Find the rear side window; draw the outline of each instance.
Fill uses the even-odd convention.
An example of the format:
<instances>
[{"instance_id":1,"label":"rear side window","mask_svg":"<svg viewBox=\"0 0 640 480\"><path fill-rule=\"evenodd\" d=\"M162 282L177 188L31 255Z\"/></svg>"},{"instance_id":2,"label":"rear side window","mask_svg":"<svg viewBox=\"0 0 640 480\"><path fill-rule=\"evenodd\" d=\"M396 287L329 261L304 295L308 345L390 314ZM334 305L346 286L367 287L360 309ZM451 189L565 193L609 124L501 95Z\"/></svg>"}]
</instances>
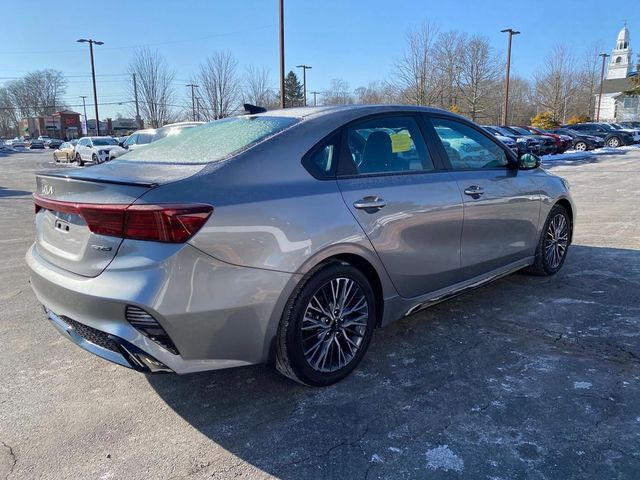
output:
<instances>
[{"instance_id":1,"label":"rear side window","mask_svg":"<svg viewBox=\"0 0 640 480\"><path fill-rule=\"evenodd\" d=\"M192 164L217 162L248 148L265 139L276 134L298 122L297 118L289 117L247 116L218 120L196 127L183 129L177 133L169 135L148 145L147 147L131 151L118 158L123 160L165 163L187 163Z\"/></svg>"},{"instance_id":2,"label":"rear side window","mask_svg":"<svg viewBox=\"0 0 640 480\"><path fill-rule=\"evenodd\" d=\"M452 168L455 170L493 168L507 167L508 163L506 152L490 138L469 126L456 121L438 118L432 118L432 123L438 136L439 136Z\"/></svg>"},{"instance_id":3,"label":"rear side window","mask_svg":"<svg viewBox=\"0 0 640 480\"><path fill-rule=\"evenodd\" d=\"M336 134L329 139L316 146L303 158L302 162L304 166L315 178L322 179L335 178L335 174L341 135Z\"/></svg>"},{"instance_id":4,"label":"rear side window","mask_svg":"<svg viewBox=\"0 0 640 480\"><path fill-rule=\"evenodd\" d=\"M407 116L392 116L367 120L347 126L346 132L348 149L350 157L344 161L352 161L356 174L374 174L430 171L434 170L434 166L417 123L413 117ZM353 169L344 169L348 171Z\"/></svg>"}]
</instances>

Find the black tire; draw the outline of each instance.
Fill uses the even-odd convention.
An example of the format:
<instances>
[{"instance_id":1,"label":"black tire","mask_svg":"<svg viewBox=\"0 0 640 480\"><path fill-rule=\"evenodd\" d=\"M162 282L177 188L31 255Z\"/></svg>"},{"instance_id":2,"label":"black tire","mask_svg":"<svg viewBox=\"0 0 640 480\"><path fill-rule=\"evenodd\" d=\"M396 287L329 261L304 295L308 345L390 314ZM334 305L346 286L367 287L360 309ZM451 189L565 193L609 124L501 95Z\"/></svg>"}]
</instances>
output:
<instances>
[{"instance_id":1,"label":"black tire","mask_svg":"<svg viewBox=\"0 0 640 480\"><path fill-rule=\"evenodd\" d=\"M607 140L607 146L614 148L616 148L622 145L620 138L613 136Z\"/></svg>"},{"instance_id":2,"label":"black tire","mask_svg":"<svg viewBox=\"0 0 640 480\"><path fill-rule=\"evenodd\" d=\"M84 166L84 162L81 157L79 153L76 153L76 156L75 156L78 166Z\"/></svg>"},{"instance_id":3,"label":"black tire","mask_svg":"<svg viewBox=\"0 0 640 480\"><path fill-rule=\"evenodd\" d=\"M96 164L100 163L98 156L96 154L92 154L92 161L95 165Z\"/></svg>"},{"instance_id":4,"label":"black tire","mask_svg":"<svg viewBox=\"0 0 640 480\"><path fill-rule=\"evenodd\" d=\"M349 264L338 262L319 265L307 275L293 293L286 306L278 329L277 338L275 364L278 371L293 380L306 385L317 386L327 386L343 379L355 369L366 352L369 345L376 322L377 314L375 296L369 282L364 274ZM360 342L356 351L350 353L351 358L345 365L332 371L320 371L313 367L305 355L303 333L302 329L303 319L310 309L309 305L316 294L320 295L322 289L338 279L352 280L361 290L355 294L362 294L366 302L367 319L361 319L364 331L359 334ZM340 349L340 332L336 333L333 338L327 339L331 334L324 330L317 332L313 329L305 341L321 343L322 347L328 345L327 350L331 349L331 360L334 360L334 339L338 349ZM342 345L346 345L343 330ZM340 363L340 356L336 358ZM322 362L322 368L326 363Z\"/></svg>"},{"instance_id":5,"label":"black tire","mask_svg":"<svg viewBox=\"0 0 640 480\"><path fill-rule=\"evenodd\" d=\"M588 150L588 146L586 142L582 141L578 141L574 146L574 149L578 151L586 151Z\"/></svg>"},{"instance_id":6,"label":"black tire","mask_svg":"<svg viewBox=\"0 0 640 480\"><path fill-rule=\"evenodd\" d=\"M551 210L545 222L536 251L534 264L524 270L530 274L540 276L550 276L556 274L562 267L566 259L572 234L572 226L571 219L566 209L560 205L555 205ZM563 217L566 224L566 245L563 253L558 263L554 265L545 253L549 237L550 227L555 218L559 215Z\"/></svg>"},{"instance_id":7,"label":"black tire","mask_svg":"<svg viewBox=\"0 0 640 480\"><path fill-rule=\"evenodd\" d=\"M54 156L55 163L59 163L59 159L58 158L56 154L55 156L55 152L53 156Z\"/></svg>"},{"instance_id":8,"label":"black tire","mask_svg":"<svg viewBox=\"0 0 640 480\"><path fill-rule=\"evenodd\" d=\"M66 161L67 163L71 163L71 158L68 153L66 154L65 155Z\"/></svg>"}]
</instances>

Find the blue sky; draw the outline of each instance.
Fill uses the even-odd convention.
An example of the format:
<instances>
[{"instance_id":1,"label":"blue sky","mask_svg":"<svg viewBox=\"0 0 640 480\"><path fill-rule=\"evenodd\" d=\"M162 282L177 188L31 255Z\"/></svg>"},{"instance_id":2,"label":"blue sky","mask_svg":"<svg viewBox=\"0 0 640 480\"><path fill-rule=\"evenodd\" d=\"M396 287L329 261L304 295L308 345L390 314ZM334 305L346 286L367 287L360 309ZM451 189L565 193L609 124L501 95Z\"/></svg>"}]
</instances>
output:
<instances>
[{"instance_id":1,"label":"blue sky","mask_svg":"<svg viewBox=\"0 0 640 480\"><path fill-rule=\"evenodd\" d=\"M180 103L188 103L187 89L184 85L203 59L218 49L230 50L239 62L241 73L249 65L264 66L269 70L273 87L278 83L277 0L120 1L72 3L32 0L27 12L13 0L0 0L3 17L0 47L0 83L35 69L56 68L68 75L67 104L76 105L80 95L92 96L88 46L74 42L79 38L92 38L104 41L106 45L96 48L99 104L130 100L126 94L127 66L136 47L145 46L159 50L176 73L176 86L181 95ZM333 78L344 78L353 88L389 77L395 59L403 53L406 32L425 21L436 23L441 30L456 30L486 35L497 50L505 51L506 36L499 31L510 26L523 33L513 40L513 72L530 77L555 44L564 44L579 55L595 43L609 53L625 18L631 35L631 44L640 54L640 24L637 0L617 1L614 8L600 0L539 1L502 1L458 0L454 2L422 0L315 1L285 0L285 52L287 71L302 62L314 67L308 73L308 90L323 90ZM101 106L101 118L127 112L127 106Z\"/></svg>"}]
</instances>

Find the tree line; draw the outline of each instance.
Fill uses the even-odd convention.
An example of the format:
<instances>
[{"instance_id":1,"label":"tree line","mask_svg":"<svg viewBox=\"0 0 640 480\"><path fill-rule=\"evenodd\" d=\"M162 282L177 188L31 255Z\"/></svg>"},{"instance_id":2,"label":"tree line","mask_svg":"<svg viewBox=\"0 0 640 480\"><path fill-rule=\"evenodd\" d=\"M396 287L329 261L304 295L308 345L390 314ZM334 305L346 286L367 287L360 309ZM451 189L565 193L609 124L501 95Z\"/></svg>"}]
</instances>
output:
<instances>
[{"instance_id":1,"label":"tree line","mask_svg":"<svg viewBox=\"0 0 640 480\"><path fill-rule=\"evenodd\" d=\"M360 103L367 104L399 104L428 105L453 111L481 123L500 123L504 83L504 56L491 46L487 37L453 30L444 32L435 24L425 23L407 33L404 52L394 60L389 78L372 80L368 85L354 88L344 78L334 78L320 93L318 104L331 105ZM127 70L136 76L140 114L149 126L156 127L173 121L189 119L195 115L197 119L208 121L233 115L241 109L242 102L278 109L279 93L267 68L252 66L241 72L237 60L231 51L217 51L202 62L189 79L194 86L194 100L176 87L176 75L159 52L143 48L135 53ZM587 119L592 115L599 81L598 48L589 48L578 57L559 44L551 50L530 79L512 74L510 85L510 122L517 124L527 124L535 115L543 113L555 123L564 123L571 117ZM33 115L46 115L65 107L60 99L66 94L67 84L63 73L55 70L40 70L0 87L0 133L13 131L20 118ZM304 105L302 86L296 74L291 70L285 78L285 105L289 107ZM134 95L134 86L131 80L126 93L131 99ZM128 102L129 114L134 115L135 108L132 102Z\"/></svg>"}]
</instances>

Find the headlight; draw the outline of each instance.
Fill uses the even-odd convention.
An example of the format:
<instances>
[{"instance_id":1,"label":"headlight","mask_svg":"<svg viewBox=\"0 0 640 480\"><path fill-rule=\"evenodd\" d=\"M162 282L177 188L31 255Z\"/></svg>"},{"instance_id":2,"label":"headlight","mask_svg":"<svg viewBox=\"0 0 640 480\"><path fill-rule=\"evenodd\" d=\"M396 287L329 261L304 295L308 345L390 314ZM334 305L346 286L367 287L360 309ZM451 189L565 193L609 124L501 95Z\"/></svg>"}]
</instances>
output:
<instances>
[{"instance_id":1,"label":"headlight","mask_svg":"<svg viewBox=\"0 0 640 480\"><path fill-rule=\"evenodd\" d=\"M518 143L526 144L527 142L528 141L524 138L517 138L516 141Z\"/></svg>"}]
</instances>

